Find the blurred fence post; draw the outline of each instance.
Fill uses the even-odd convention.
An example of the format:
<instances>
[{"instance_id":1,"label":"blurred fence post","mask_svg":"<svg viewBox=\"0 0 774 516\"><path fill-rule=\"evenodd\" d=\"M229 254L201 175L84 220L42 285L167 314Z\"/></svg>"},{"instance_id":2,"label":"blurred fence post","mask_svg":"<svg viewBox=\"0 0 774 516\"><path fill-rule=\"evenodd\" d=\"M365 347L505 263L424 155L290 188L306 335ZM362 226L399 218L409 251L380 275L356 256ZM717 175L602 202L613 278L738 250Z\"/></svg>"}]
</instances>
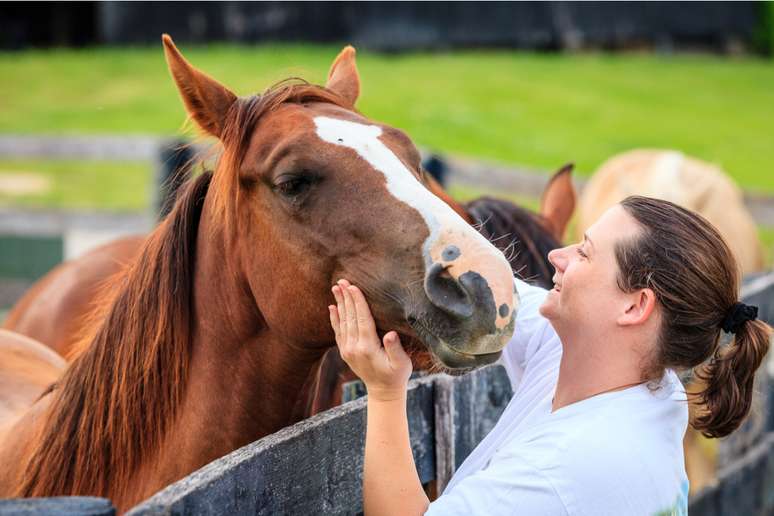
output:
<instances>
[{"instance_id":1,"label":"blurred fence post","mask_svg":"<svg viewBox=\"0 0 774 516\"><path fill-rule=\"evenodd\" d=\"M159 144L156 156L153 207L159 219L163 219L171 210L174 204L178 189L188 179L195 156L195 151L189 143L183 140L173 139L171 140L162 140Z\"/></svg>"}]
</instances>

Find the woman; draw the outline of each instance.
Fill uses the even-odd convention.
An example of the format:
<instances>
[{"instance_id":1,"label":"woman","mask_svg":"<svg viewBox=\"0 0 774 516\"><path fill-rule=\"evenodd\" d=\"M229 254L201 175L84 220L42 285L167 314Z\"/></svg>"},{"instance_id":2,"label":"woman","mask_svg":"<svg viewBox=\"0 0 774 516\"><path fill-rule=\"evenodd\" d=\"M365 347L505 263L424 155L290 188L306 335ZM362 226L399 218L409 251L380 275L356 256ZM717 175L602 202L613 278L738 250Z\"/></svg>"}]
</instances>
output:
<instances>
[{"instance_id":1,"label":"woman","mask_svg":"<svg viewBox=\"0 0 774 516\"><path fill-rule=\"evenodd\" d=\"M686 514L688 486L681 443L688 423L687 397L674 371L693 368L711 359L696 373L706 381L706 389L696 396L702 408L692 425L709 437L723 437L737 428L750 409L754 374L767 350L771 328L756 318L757 309L737 302L738 284L734 259L717 231L699 216L669 202L632 196L605 213L586 233L583 242L548 253L555 270L554 288L548 292L515 280L521 300L514 336L500 358L513 384L514 396L495 427L460 467L442 495L431 505L420 485L410 448L405 403L411 364L395 332L386 333L381 347L367 303L359 289L343 280L332 288L338 305L329 307L331 320L342 356L365 383L369 393L364 474L364 506L367 514L612 514ZM731 346L719 347L720 330L736 334Z\"/></svg>"}]
</instances>

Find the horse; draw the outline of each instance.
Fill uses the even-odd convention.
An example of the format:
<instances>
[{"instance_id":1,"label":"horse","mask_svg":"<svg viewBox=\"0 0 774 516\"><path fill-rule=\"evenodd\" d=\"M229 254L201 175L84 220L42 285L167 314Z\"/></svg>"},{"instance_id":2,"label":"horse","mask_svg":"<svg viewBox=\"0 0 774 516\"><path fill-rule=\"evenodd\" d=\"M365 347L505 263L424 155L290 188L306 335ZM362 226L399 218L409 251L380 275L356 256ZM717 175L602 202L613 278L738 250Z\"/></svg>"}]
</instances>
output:
<instances>
[{"instance_id":1,"label":"horse","mask_svg":"<svg viewBox=\"0 0 774 516\"><path fill-rule=\"evenodd\" d=\"M134 235L120 238L102 245L77 258L69 260L57 266L32 285L13 307L2 324L2 328L24 335L46 345L66 359L70 359L74 348L81 336L82 330L87 324L88 317L103 285L107 284L109 279L120 272L136 258L145 239L144 235Z\"/></svg>"},{"instance_id":2,"label":"horse","mask_svg":"<svg viewBox=\"0 0 774 516\"><path fill-rule=\"evenodd\" d=\"M602 164L592 176L581 193L576 228L576 238L581 239L584 231L610 207L630 195L641 195L669 200L702 215L717 228L735 255L742 274L760 271L764 266L764 256L754 220L744 204L742 192L720 167L672 150L637 149L613 156Z\"/></svg>"},{"instance_id":3,"label":"horse","mask_svg":"<svg viewBox=\"0 0 774 516\"><path fill-rule=\"evenodd\" d=\"M241 97L185 60L168 35L162 36L167 65L189 115L204 132L218 139L223 149L214 171L201 174L186 184L170 213L145 241L136 259L104 288L93 326L86 330L82 349L53 385L43 390L27 410L3 421L0 443L0 496L92 495L110 498L120 512L220 456L294 422L294 410L302 384L325 351L336 344L325 307L333 302L330 286L343 276L361 287L369 301L379 332L395 328L404 338L408 351L427 349L433 361L455 373L495 362L512 334L519 300L506 256L425 187L416 146L401 130L367 119L354 108L360 88L353 47L345 47L332 64L325 88L300 81L285 81L259 95Z\"/></svg>"}]
</instances>

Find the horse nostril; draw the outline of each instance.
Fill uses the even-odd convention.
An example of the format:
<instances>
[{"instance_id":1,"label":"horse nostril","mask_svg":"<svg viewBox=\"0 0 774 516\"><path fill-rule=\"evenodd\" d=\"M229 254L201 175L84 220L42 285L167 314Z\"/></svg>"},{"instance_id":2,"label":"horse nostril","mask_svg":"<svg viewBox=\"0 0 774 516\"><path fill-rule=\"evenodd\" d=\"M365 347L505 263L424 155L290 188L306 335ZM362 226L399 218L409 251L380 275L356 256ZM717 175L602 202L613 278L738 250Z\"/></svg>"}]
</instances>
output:
<instances>
[{"instance_id":1,"label":"horse nostril","mask_svg":"<svg viewBox=\"0 0 774 516\"><path fill-rule=\"evenodd\" d=\"M446 267L439 263L431 265L425 279L425 291L431 303L438 308L458 318L468 318L472 316L474 311L473 303L467 289L450 275Z\"/></svg>"}]
</instances>

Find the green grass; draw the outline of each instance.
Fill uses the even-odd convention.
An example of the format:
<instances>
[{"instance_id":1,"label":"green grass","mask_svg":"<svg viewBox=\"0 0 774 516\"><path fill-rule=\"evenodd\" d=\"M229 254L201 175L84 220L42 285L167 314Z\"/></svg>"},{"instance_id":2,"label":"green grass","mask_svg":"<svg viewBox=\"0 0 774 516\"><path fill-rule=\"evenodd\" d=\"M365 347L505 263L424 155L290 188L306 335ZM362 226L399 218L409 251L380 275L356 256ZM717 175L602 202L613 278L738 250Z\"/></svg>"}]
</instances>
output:
<instances>
[{"instance_id":1,"label":"green grass","mask_svg":"<svg viewBox=\"0 0 774 516\"><path fill-rule=\"evenodd\" d=\"M95 161L0 160L0 180L3 176L26 177L31 176L49 184L42 191L20 195L11 195L0 190L0 206L8 206L42 208L59 208L118 211L137 211L149 208L152 183L150 165L143 163L103 162Z\"/></svg>"},{"instance_id":2,"label":"green grass","mask_svg":"<svg viewBox=\"0 0 774 516\"><path fill-rule=\"evenodd\" d=\"M406 130L418 144L441 151L550 170L567 161L576 161L580 175L588 175L609 156L636 147L674 148L721 165L746 189L774 194L774 174L769 173L774 155L774 62L756 58L729 58L699 55L594 54L576 55L523 53L504 51L470 51L454 53L388 55L360 52L358 60L362 81L361 109L366 115ZM152 48L61 50L38 50L0 55L0 133L145 133L170 134L178 132L184 120L183 109L169 77L160 44ZM241 94L255 92L290 75L321 83L339 46L286 45L183 47L183 51L191 61Z\"/></svg>"}]
</instances>

